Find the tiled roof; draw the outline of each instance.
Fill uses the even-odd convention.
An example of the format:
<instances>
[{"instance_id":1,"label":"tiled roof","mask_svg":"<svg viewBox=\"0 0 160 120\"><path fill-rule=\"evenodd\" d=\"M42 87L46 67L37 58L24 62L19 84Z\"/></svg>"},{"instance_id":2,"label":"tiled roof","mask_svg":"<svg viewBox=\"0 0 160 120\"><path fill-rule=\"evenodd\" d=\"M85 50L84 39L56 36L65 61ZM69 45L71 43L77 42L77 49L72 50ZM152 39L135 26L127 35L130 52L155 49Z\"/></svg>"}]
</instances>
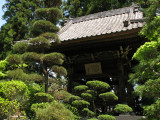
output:
<instances>
[{"instance_id":1,"label":"tiled roof","mask_svg":"<svg viewBox=\"0 0 160 120\"><path fill-rule=\"evenodd\" d=\"M116 33L130 30L140 28L144 25L143 17L143 13L140 11L139 10L137 6L130 6L132 7L121 8L119 9L102 12L80 17L68 20L68 21L58 34L61 41L75 40L76 39L89 37L103 35L108 34L112 34ZM125 20L127 24L125 25L124 26Z\"/></svg>"}]
</instances>

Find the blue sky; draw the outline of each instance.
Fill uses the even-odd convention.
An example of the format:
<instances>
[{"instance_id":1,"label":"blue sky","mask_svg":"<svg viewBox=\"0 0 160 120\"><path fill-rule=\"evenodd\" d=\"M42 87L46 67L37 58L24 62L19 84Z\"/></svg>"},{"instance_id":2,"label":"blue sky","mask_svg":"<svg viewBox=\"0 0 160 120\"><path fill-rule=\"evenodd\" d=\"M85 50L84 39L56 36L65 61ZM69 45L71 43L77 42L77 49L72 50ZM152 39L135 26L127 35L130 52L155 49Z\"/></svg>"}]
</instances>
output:
<instances>
[{"instance_id":1,"label":"blue sky","mask_svg":"<svg viewBox=\"0 0 160 120\"><path fill-rule=\"evenodd\" d=\"M2 6L5 4L5 0L0 0L0 28L5 22L6 21L2 20L2 15L4 14L2 10Z\"/></svg>"}]
</instances>

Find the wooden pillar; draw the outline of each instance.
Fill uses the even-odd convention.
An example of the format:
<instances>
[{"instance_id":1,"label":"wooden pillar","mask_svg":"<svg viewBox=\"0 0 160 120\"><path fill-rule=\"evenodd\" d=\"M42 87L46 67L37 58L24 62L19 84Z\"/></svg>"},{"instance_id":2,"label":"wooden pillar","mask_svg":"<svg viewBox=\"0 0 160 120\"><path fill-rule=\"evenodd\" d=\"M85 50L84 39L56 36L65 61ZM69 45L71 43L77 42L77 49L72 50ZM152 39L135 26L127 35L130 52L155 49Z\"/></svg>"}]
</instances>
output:
<instances>
[{"instance_id":1,"label":"wooden pillar","mask_svg":"<svg viewBox=\"0 0 160 120\"><path fill-rule=\"evenodd\" d=\"M68 65L67 69L68 75L68 80L67 91L71 93L72 92L72 88L73 78L74 69L72 65Z\"/></svg>"},{"instance_id":2,"label":"wooden pillar","mask_svg":"<svg viewBox=\"0 0 160 120\"><path fill-rule=\"evenodd\" d=\"M126 103L126 91L125 89L126 85L125 87L126 80L125 79L124 68L123 64L122 59L119 59L117 65L118 69L119 83L119 92L118 90L119 103Z\"/></svg>"},{"instance_id":3,"label":"wooden pillar","mask_svg":"<svg viewBox=\"0 0 160 120\"><path fill-rule=\"evenodd\" d=\"M132 84L128 83L127 86L127 101L128 105L134 109L134 103L133 92L133 88Z\"/></svg>"}]
</instances>

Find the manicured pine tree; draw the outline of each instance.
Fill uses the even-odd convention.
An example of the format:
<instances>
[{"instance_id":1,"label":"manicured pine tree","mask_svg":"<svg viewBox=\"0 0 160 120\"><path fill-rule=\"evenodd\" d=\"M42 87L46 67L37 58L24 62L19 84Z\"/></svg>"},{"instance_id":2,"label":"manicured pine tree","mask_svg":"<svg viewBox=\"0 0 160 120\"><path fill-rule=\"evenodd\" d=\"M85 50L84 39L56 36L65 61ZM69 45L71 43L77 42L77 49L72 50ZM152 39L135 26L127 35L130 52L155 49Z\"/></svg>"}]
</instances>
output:
<instances>
[{"instance_id":1,"label":"manicured pine tree","mask_svg":"<svg viewBox=\"0 0 160 120\"><path fill-rule=\"evenodd\" d=\"M81 99L77 98L79 97L73 98L72 97L69 99L72 99L72 105L76 107L80 110L81 115L85 116L90 117L96 116L97 114L96 112L97 108L102 108L104 114L105 113L106 115L107 111L101 107L107 107L107 104L105 103L112 101L117 101L118 99L118 97L112 92L108 92L110 87L108 83L96 80L92 80L94 81L89 81L84 85L74 86L75 94L81 97ZM93 110L94 112L90 111Z\"/></svg>"},{"instance_id":2,"label":"manicured pine tree","mask_svg":"<svg viewBox=\"0 0 160 120\"><path fill-rule=\"evenodd\" d=\"M13 50L16 53L23 54L22 56L22 60L26 63L31 66L35 66L38 65L42 74L42 75L44 78L45 88L45 92L48 93L49 75L52 71L53 72L57 73L57 75L65 75L68 73L67 72L65 68L61 66L63 64L64 60L64 55L60 53L55 52L46 54L46 50L48 50L51 46L51 41L54 42L52 41L59 43L60 40L59 39L57 34L56 33L60 29L55 25L62 16L62 13L59 8L59 7L61 4L61 0L45 0L44 3L43 8L40 8L35 11L36 19L37 19L33 25L32 35L36 38L34 38L28 41L28 43L19 42L14 45ZM14 60L12 55L11 59Z\"/></svg>"}]
</instances>

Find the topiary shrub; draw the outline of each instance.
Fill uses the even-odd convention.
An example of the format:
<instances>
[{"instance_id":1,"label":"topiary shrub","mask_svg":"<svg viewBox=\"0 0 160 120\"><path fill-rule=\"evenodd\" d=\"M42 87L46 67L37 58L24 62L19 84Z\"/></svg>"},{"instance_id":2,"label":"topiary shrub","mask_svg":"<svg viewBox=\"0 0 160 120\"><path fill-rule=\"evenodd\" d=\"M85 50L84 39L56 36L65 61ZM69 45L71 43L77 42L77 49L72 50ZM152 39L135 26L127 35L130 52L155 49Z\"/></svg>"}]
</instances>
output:
<instances>
[{"instance_id":1,"label":"topiary shrub","mask_svg":"<svg viewBox=\"0 0 160 120\"><path fill-rule=\"evenodd\" d=\"M67 71L64 67L55 65L53 67L52 65L52 69L51 67L52 71L61 76L66 76L67 75Z\"/></svg>"},{"instance_id":2,"label":"topiary shrub","mask_svg":"<svg viewBox=\"0 0 160 120\"><path fill-rule=\"evenodd\" d=\"M89 118L91 119L86 119L89 120L99 120L96 118Z\"/></svg>"},{"instance_id":3,"label":"topiary shrub","mask_svg":"<svg viewBox=\"0 0 160 120\"><path fill-rule=\"evenodd\" d=\"M42 54L38 54L34 52L27 52L23 54L22 59L26 62L30 62L28 63L32 62L31 63L39 62L40 60L40 56L41 58Z\"/></svg>"},{"instance_id":4,"label":"topiary shrub","mask_svg":"<svg viewBox=\"0 0 160 120\"><path fill-rule=\"evenodd\" d=\"M78 85L80 86L75 86L74 89L75 91L79 93L79 92L83 92L87 90L88 88L88 86L84 85Z\"/></svg>"},{"instance_id":5,"label":"topiary shrub","mask_svg":"<svg viewBox=\"0 0 160 120\"><path fill-rule=\"evenodd\" d=\"M91 117L95 116L95 113L87 108L84 108L82 111L82 115L84 116Z\"/></svg>"},{"instance_id":6,"label":"topiary shrub","mask_svg":"<svg viewBox=\"0 0 160 120\"><path fill-rule=\"evenodd\" d=\"M82 93L81 95L82 99L83 97L84 99L89 101L93 99L93 96L91 94L87 93Z\"/></svg>"},{"instance_id":7,"label":"topiary shrub","mask_svg":"<svg viewBox=\"0 0 160 120\"><path fill-rule=\"evenodd\" d=\"M72 102L72 105L78 108L82 108L87 107L91 104L90 103L84 100L76 100Z\"/></svg>"},{"instance_id":8,"label":"topiary shrub","mask_svg":"<svg viewBox=\"0 0 160 120\"><path fill-rule=\"evenodd\" d=\"M72 95L72 94L64 90L62 90L60 91L54 92L54 96L55 100L59 101L63 100L63 102L68 103L69 103L69 100Z\"/></svg>"},{"instance_id":9,"label":"topiary shrub","mask_svg":"<svg viewBox=\"0 0 160 120\"><path fill-rule=\"evenodd\" d=\"M16 42L18 43L14 44L13 48L12 48L14 53L17 53L22 54L27 51L28 44L24 42Z\"/></svg>"},{"instance_id":10,"label":"topiary shrub","mask_svg":"<svg viewBox=\"0 0 160 120\"><path fill-rule=\"evenodd\" d=\"M44 102L52 102L54 98L49 94L47 93L39 92L41 93L36 93L35 92L34 97L36 101L37 102L39 103Z\"/></svg>"},{"instance_id":11,"label":"topiary shrub","mask_svg":"<svg viewBox=\"0 0 160 120\"><path fill-rule=\"evenodd\" d=\"M92 81L89 81L86 83L87 87L88 85L90 89L91 88L93 90L101 92L107 91L110 87L110 85L108 83L96 80Z\"/></svg>"},{"instance_id":12,"label":"topiary shrub","mask_svg":"<svg viewBox=\"0 0 160 120\"><path fill-rule=\"evenodd\" d=\"M41 36L34 38L30 40L29 41L28 50L32 52L34 51L35 53L35 51L38 52L44 52L44 50L49 48L50 47L50 43L49 40L48 40L44 37Z\"/></svg>"},{"instance_id":13,"label":"topiary shrub","mask_svg":"<svg viewBox=\"0 0 160 120\"><path fill-rule=\"evenodd\" d=\"M36 119L41 120L74 120L74 116L71 111L70 111L64 107L64 105L58 102L54 101L52 103L44 105L44 106L42 105L43 108L40 108L39 106L38 110L37 108L35 112L36 112ZM33 109L34 111L34 108Z\"/></svg>"},{"instance_id":14,"label":"topiary shrub","mask_svg":"<svg viewBox=\"0 0 160 120\"><path fill-rule=\"evenodd\" d=\"M60 40L57 34L48 32L46 33L44 33L39 36L42 36L49 40L49 41L53 41L57 43L60 43Z\"/></svg>"},{"instance_id":15,"label":"topiary shrub","mask_svg":"<svg viewBox=\"0 0 160 120\"><path fill-rule=\"evenodd\" d=\"M98 96L104 100L102 101L117 101L118 99L118 97L112 92L105 92L107 93L103 93Z\"/></svg>"},{"instance_id":16,"label":"topiary shrub","mask_svg":"<svg viewBox=\"0 0 160 120\"><path fill-rule=\"evenodd\" d=\"M109 115L99 115L98 118L100 120L115 120L117 119L113 116Z\"/></svg>"},{"instance_id":17,"label":"topiary shrub","mask_svg":"<svg viewBox=\"0 0 160 120\"><path fill-rule=\"evenodd\" d=\"M12 65L21 64L22 64L22 60L20 55L16 55L12 54L13 55L8 55L6 59L7 62Z\"/></svg>"},{"instance_id":18,"label":"topiary shrub","mask_svg":"<svg viewBox=\"0 0 160 120\"><path fill-rule=\"evenodd\" d=\"M118 113L126 113L134 111L132 109L132 108L127 105L121 104L117 104L115 107L114 111Z\"/></svg>"},{"instance_id":19,"label":"topiary shrub","mask_svg":"<svg viewBox=\"0 0 160 120\"><path fill-rule=\"evenodd\" d=\"M41 57L41 59L44 63L46 65L50 67L50 66L57 65L62 65L63 61L64 62L63 58L64 60L64 55L60 53L55 52L53 53L45 54L45 55Z\"/></svg>"},{"instance_id":20,"label":"topiary shrub","mask_svg":"<svg viewBox=\"0 0 160 120\"><path fill-rule=\"evenodd\" d=\"M70 95L69 102L70 103L71 103L76 100L80 100L82 99L78 96L72 95L71 97Z\"/></svg>"}]
</instances>

